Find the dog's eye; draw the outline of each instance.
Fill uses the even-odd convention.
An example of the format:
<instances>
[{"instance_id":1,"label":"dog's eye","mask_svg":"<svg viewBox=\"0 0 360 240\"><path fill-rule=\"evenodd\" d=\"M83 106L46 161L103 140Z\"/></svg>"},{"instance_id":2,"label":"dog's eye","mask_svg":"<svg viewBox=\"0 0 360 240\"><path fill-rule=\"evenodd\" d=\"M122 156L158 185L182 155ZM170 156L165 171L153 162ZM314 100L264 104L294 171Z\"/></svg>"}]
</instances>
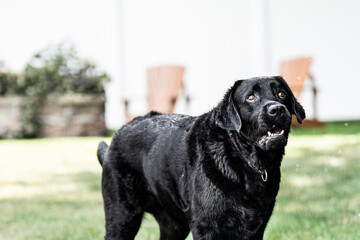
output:
<instances>
[{"instance_id":1,"label":"dog's eye","mask_svg":"<svg viewBox=\"0 0 360 240\"><path fill-rule=\"evenodd\" d=\"M252 95L249 95L247 100L250 101L254 101L255 99L255 95L251 94Z\"/></svg>"},{"instance_id":2,"label":"dog's eye","mask_svg":"<svg viewBox=\"0 0 360 240\"><path fill-rule=\"evenodd\" d=\"M284 92L280 91L278 94L279 98L281 99L285 99L286 98L286 94Z\"/></svg>"}]
</instances>

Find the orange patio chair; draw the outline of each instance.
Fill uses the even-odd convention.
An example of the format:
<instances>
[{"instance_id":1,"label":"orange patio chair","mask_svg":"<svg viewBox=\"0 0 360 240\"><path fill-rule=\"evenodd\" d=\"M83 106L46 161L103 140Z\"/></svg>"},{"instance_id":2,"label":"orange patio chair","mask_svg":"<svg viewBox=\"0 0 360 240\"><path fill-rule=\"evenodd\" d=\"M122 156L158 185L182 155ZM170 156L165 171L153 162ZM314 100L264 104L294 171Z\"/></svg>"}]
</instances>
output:
<instances>
[{"instance_id":1,"label":"orange patio chair","mask_svg":"<svg viewBox=\"0 0 360 240\"><path fill-rule=\"evenodd\" d=\"M285 61L283 61L280 66L280 74L285 80L288 84L294 94L295 98L299 99L300 95L303 90L305 80L309 78L313 94L313 98L312 102L313 106L313 122L317 122L317 102L316 104L317 91L314 79L311 75L309 71L310 66L312 62L312 58L308 57L304 57L300 58L292 59Z\"/></svg>"},{"instance_id":2,"label":"orange patio chair","mask_svg":"<svg viewBox=\"0 0 360 240\"><path fill-rule=\"evenodd\" d=\"M173 113L179 94L184 93L184 88L183 77L185 68L182 66L156 66L158 67L149 68L147 71L147 103L148 111L157 111L163 113ZM126 122L131 121L134 117L129 112L129 101L125 101L125 118ZM189 98L190 97L186 96L186 106L188 106Z\"/></svg>"}]
</instances>

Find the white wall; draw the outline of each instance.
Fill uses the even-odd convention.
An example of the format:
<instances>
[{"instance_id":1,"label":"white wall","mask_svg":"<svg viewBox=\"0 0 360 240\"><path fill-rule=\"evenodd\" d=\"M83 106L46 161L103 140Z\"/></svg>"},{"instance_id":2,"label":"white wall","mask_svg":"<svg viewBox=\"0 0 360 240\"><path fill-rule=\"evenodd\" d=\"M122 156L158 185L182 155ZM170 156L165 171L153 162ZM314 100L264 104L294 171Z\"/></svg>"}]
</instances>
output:
<instances>
[{"instance_id":1,"label":"white wall","mask_svg":"<svg viewBox=\"0 0 360 240\"><path fill-rule=\"evenodd\" d=\"M290 58L300 56L310 56L314 59L311 69L316 81L319 90L318 105L318 112L320 120L337 120L360 119L360 109L356 107L360 102L360 95L358 90L360 86L360 13L360 1L354 0L303 0L299 1L295 0L277 0L271 2L271 10L272 32L271 36L273 44L272 50L274 62L273 68L276 69L280 61ZM311 113L310 95L308 91L301 98L309 113Z\"/></svg>"},{"instance_id":2,"label":"white wall","mask_svg":"<svg viewBox=\"0 0 360 240\"><path fill-rule=\"evenodd\" d=\"M155 0L149 1L139 0L124 1L124 35L126 92L128 96L144 96L146 92L146 85L145 72L148 67L164 64L180 64L186 66L185 77L186 87L191 96L191 114L200 114L212 108L222 97L225 92L232 84L234 80L251 75L250 49L251 43L251 27L249 23L251 8L249 1L241 2L236 0L220 1L213 1L201 0L195 1ZM142 111L147 110L144 106Z\"/></svg>"},{"instance_id":3,"label":"white wall","mask_svg":"<svg viewBox=\"0 0 360 240\"><path fill-rule=\"evenodd\" d=\"M322 0L318 1L306 0L301 1L295 0L215 1L178 1L156 0L150 2L143 0L125 1L124 14L125 66L126 92L131 95L138 94L145 95L145 71L147 67L159 64L182 64L187 66L185 80L192 97L191 114L200 114L214 106L234 80L259 75L276 75L281 61L298 56L311 56L314 60L311 67L311 71L316 81L318 89L318 118L325 121L337 120L360 119L360 110L356 111L350 105L360 104L360 97L357 93L360 82L357 78L360 74L359 61L360 49L358 45L360 36L360 2L355 0ZM307 111L307 116L312 117L312 99L310 87L306 86L304 91L299 99Z\"/></svg>"},{"instance_id":4,"label":"white wall","mask_svg":"<svg viewBox=\"0 0 360 240\"><path fill-rule=\"evenodd\" d=\"M69 0L56 1L40 0L34 0L30 1L24 0L10 0L12 1L0 0L0 59L5 61L5 64L14 71L21 71L26 63L30 58L36 52L45 48L51 44L56 44L65 41L74 42L81 55L95 59L99 56L103 56L105 47L103 37L99 37L107 34L104 27L108 23L98 16L104 16L102 10L108 12L109 9L103 4L99 4L99 0L79 0L75 1Z\"/></svg>"}]
</instances>

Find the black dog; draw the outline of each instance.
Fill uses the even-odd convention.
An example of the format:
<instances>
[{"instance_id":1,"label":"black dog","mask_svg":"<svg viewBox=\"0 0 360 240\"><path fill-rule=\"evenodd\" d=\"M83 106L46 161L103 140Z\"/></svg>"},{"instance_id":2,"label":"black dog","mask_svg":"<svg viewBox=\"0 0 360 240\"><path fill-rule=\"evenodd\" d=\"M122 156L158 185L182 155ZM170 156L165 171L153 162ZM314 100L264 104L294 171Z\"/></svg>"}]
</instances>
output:
<instances>
[{"instance_id":1,"label":"black dog","mask_svg":"<svg viewBox=\"0 0 360 240\"><path fill-rule=\"evenodd\" d=\"M137 118L117 131L109 148L104 142L99 143L98 158L103 167L102 188L106 220L106 239L133 239L138 231L145 211L153 214L160 227L160 240L185 239L191 230L194 240L207 239L262 239L265 228L273 210L280 183L280 166L291 125L291 114L295 114L299 123L305 118L304 109L296 100L286 82L280 77L263 77L237 81L217 106L209 112L197 117L173 114L161 114L154 112Z\"/></svg>"}]
</instances>

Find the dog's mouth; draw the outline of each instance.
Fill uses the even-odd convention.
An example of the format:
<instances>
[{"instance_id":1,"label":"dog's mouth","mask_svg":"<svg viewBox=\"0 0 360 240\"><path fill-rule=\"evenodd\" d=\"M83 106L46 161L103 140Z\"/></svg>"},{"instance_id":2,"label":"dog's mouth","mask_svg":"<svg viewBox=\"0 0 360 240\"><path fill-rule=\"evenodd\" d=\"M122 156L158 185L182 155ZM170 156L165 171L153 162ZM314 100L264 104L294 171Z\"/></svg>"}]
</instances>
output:
<instances>
[{"instance_id":1,"label":"dog's mouth","mask_svg":"<svg viewBox=\"0 0 360 240\"><path fill-rule=\"evenodd\" d=\"M281 128L276 128L276 127L272 129L267 131L266 134L263 135L259 138L258 143L260 147L267 150L274 149L285 146L287 142L287 131Z\"/></svg>"},{"instance_id":2,"label":"dog's mouth","mask_svg":"<svg viewBox=\"0 0 360 240\"><path fill-rule=\"evenodd\" d=\"M268 139L275 137L280 136L284 134L284 130L282 129L278 129L280 128L273 130L272 131L268 131L267 134L268 135L267 138L270 138Z\"/></svg>"}]
</instances>

